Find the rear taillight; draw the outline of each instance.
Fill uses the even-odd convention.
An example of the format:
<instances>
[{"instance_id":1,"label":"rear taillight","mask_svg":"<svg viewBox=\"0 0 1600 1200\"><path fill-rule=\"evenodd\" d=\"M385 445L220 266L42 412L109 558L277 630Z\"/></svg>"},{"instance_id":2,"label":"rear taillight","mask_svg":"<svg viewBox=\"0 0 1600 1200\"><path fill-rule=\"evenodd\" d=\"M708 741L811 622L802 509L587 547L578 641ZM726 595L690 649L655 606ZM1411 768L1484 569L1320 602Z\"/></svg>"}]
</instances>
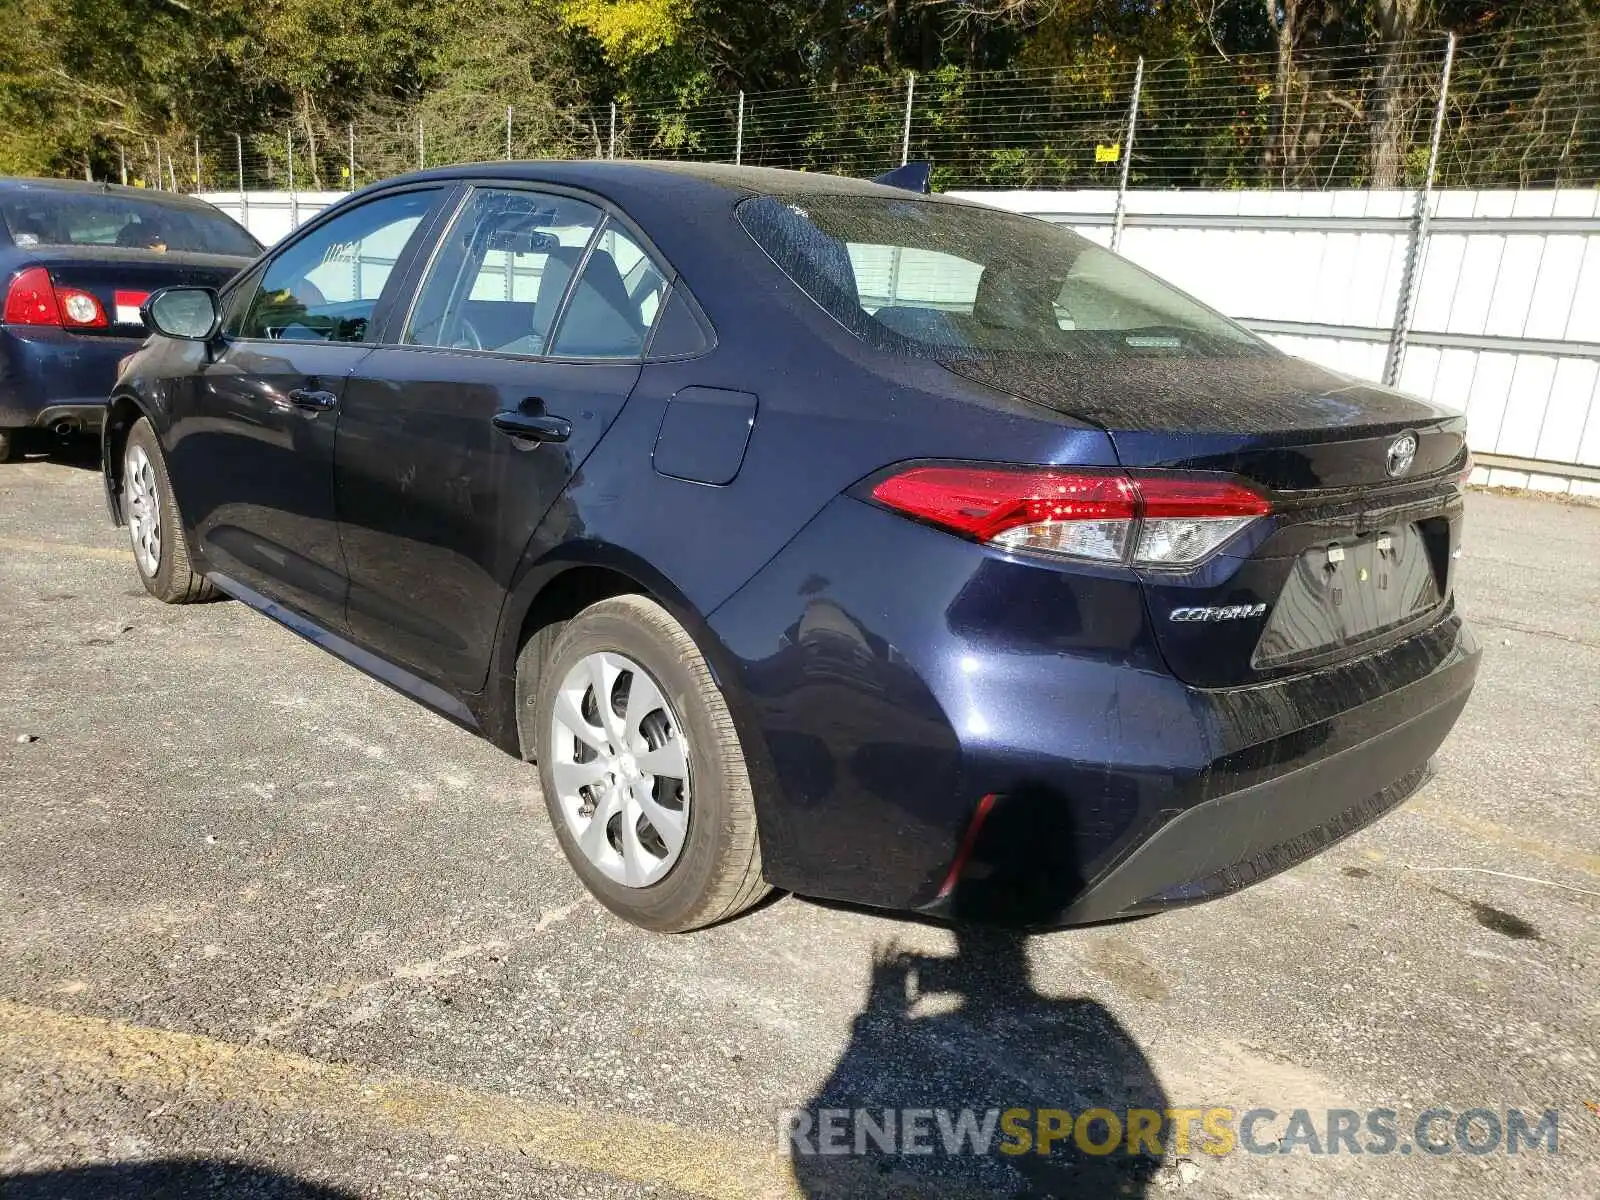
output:
<instances>
[{"instance_id":1,"label":"rear taillight","mask_svg":"<svg viewBox=\"0 0 1600 1200\"><path fill-rule=\"evenodd\" d=\"M1160 568L1188 568L1200 562L1258 518L1271 512L1270 503L1260 494L1229 479L1140 476L1050 468L963 466L918 466L894 475L873 486L872 498L889 508L1003 549L1103 562Z\"/></svg>"},{"instance_id":2,"label":"rear taillight","mask_svg":"<svg viewBox=\"0 0 1600 1200\"><path fill-rule=\"evenodd\" d=\"M63 325L69 327L103 327L108 324L106 315L99 302L94 296L82 290L70 288L57 288L56 295Z\"/></svg>"},{"instance_id":3,"label":"rear taillight","mask_svg":"<svg viewBox=\"0 0 1600 1200\"><path fill-rule=\"evenodd\" d=\"M1459 483L1464 486L1470 483L1471 478L1475 465L1471 451L1469 449L1465 451L1465 458L1459 476Z\"/></svg>"},{"instance_id":4,"label":"rear taillight","mask_svg":"<svg viewBox=\"0 0 1600 1200\"><path fill-rule=\"evenodd\" d=\"M105 312L96 296L80 289L54 286L47 269L43 267L30 267L16 274L12 279L7 292L4 309L4 323L14 325L78 328L105 327L108 323Z\"/></svg>"},{"instance_id":5,"label":"rear taillight","mask_svg":"<svg viewBox=\"0 0 1600 1200\"><path fill-rule=\"evenodd\" d=\"M59 326L61 322L60 310L48 271L42 267L30 267L19 272L12 278L6 294L3 319L6 324L33 326Z\"/></svg>"}]
</instances>

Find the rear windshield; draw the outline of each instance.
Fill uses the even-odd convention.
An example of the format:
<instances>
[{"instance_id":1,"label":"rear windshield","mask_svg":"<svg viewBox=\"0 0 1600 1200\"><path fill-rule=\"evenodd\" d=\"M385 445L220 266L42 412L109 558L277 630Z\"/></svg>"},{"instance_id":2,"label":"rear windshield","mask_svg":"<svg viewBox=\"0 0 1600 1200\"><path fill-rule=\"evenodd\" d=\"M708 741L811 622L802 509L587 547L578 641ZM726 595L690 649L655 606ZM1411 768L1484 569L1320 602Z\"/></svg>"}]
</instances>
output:
<instances>
[{"instance_id":1,"label":"rear windshield","mask_svg":"<svg viewBox=\"0 0 1600 1200\"><path fill-rule=\"evenodd\" d=\"M1100 357L1271 354L1266 344L1232 322L1087 239L1044 221L988 208L876 196L796 195L759 197L743 202L737 211L746 230L801 288L859 338L890 351L945 358L1011 353Z\"/></svg>"},{"instance_id":2,"label":"rear windshield","mask_svg":"<svg viewBox=\"0 0 1600 1200\"><path fill-rule=\"evenodd\" d=\"M81 194L41 189L0 194L0 214L13 242L19 246L101 246L255 257L261 248L245 230L221 213L166 204L115 194Z\"/></svg>"}]
</instances>

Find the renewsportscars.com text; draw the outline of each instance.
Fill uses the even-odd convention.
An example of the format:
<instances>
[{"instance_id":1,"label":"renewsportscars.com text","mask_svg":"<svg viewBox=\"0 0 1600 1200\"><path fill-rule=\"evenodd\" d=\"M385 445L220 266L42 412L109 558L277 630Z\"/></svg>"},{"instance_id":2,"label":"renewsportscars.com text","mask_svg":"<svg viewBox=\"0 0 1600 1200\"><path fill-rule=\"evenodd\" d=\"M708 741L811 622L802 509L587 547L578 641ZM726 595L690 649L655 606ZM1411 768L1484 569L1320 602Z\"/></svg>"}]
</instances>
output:
<instances>
[{"instance_id":1,"label":"renewsportscars.com text","mask_svg":"<svg viewBox=\"0 0 1600 1200\"><path fill-rule=\"evenodd\" d=\"M883 1155L1006 1156L1062 1154L1160 1156L1167 1152L1212 1154L1409 1155L1557 1153L1559 1144L1559 1111L1429 1108L1410 1118L1390 1109L1295 1109L1285 1113L1266 1108L1180 1107L1172 1108L1087 1109L1076 1113L1054 1108L967 1109L915 1108L785 1110L779 1117L779 1150L790 1155Z\"/></svg>"}]
</instances>

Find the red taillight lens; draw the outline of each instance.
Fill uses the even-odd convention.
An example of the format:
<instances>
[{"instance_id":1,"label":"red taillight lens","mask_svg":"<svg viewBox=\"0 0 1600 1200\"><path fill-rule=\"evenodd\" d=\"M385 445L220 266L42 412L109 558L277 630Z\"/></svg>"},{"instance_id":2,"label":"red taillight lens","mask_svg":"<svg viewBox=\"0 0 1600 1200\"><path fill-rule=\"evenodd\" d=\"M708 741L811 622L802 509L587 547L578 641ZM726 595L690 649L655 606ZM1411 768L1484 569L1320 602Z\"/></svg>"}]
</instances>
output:
<instances>
[{"instance_id":1,"label":"red taillight lens","mask_svg":"<svg viewBox=\"0 0 1600 1200\"><path fill-rule=\"evenodd\" d=\"M1470 448L1466 451L1464 463L1459 476L1459 483L1464 486L1470 482L1473 471L1475 467L1475 463Z\"/></svg>"},{"instance_id":2,"label":"red taillight lens","mask_svg":"<svg viewBox=\"0 0 1600 1200\"><path fill-rule=\"evenodd\" d=\"M1045 470L990 469L955 467L917 467L880 482L873 490L873 498L901 511L986 541L1016 526L1038 522L1134 517L1135 494L1130 480L1121 475L1096 475Z\"/></svg>"},{"instance_id":3,"label":"red taillight lens","mask_svg":"<svg viewBox=\"0 0 1600 1200\"><path fill-rule=\"evenodd\" d=\"M55 292L62 324L68 327L103 327L108 324L106 315L97 298L85 291L69 288L59 288Z\"/></svg>"},{"instance_id":4,"label":"red taillight lens","mask_svg":"<svg viewBox=\"0 0 1600 1200\"><path fill-rule=\"evenodd\" d=\"M871 496L890 508L1001 548L1104 562L1124 562L1151 567L1184 568L1197 564L1257 518L1271 512L1270 503L1258 493L1232 480L1128 476L1117 473L1014 467L923 466L911 468L876 484Z\"/></svg>"},{"instance_id":5,"label":"red taillight lens","mask_svg":"<svg viewBox=\"0 0 1600 1200\"><path fill-rule=\"evenodd\" d=\"M1230 480L1188 479L1148 476L1135 479L1135 486L1142 501L1141 514L1147 518L1218 517L1254 517L1268 514L1271 510L1270 503L1256 491Z\"/></svg>"},{"instance_id":6,"label":"red taillight lens","mask_svg":"<svg viewBox=\"0 0 1600 1200\"><path fill-rule=\"evenodd\" d=\"M42 267L31 267L19 272L12 278L6 295L3 320L6 324L33 326L59 326L62 322L56 296L47 270Z\"/></svg>"}]
</instances>

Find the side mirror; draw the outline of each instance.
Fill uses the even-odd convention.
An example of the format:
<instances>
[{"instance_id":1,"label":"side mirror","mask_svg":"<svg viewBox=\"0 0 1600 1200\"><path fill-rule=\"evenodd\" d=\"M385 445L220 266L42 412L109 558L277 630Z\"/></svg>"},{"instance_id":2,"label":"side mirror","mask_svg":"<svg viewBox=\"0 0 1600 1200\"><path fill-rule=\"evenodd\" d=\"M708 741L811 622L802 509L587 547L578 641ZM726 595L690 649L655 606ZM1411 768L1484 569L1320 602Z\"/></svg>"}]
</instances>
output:
<instances>
[{"instance_id":1,"label":"side mirror","mask_svg":"<svg viewBox=\"0 0 1600 1200\"><path fill-rule=\"evenodd\" d=\"M208 288L178 286L162 289L152 294L141 308L141 317L147 329L166 337L184 340L208 342L215 336L220 325L220 311L216 293Z\"/></svg>"}]
</instances>

